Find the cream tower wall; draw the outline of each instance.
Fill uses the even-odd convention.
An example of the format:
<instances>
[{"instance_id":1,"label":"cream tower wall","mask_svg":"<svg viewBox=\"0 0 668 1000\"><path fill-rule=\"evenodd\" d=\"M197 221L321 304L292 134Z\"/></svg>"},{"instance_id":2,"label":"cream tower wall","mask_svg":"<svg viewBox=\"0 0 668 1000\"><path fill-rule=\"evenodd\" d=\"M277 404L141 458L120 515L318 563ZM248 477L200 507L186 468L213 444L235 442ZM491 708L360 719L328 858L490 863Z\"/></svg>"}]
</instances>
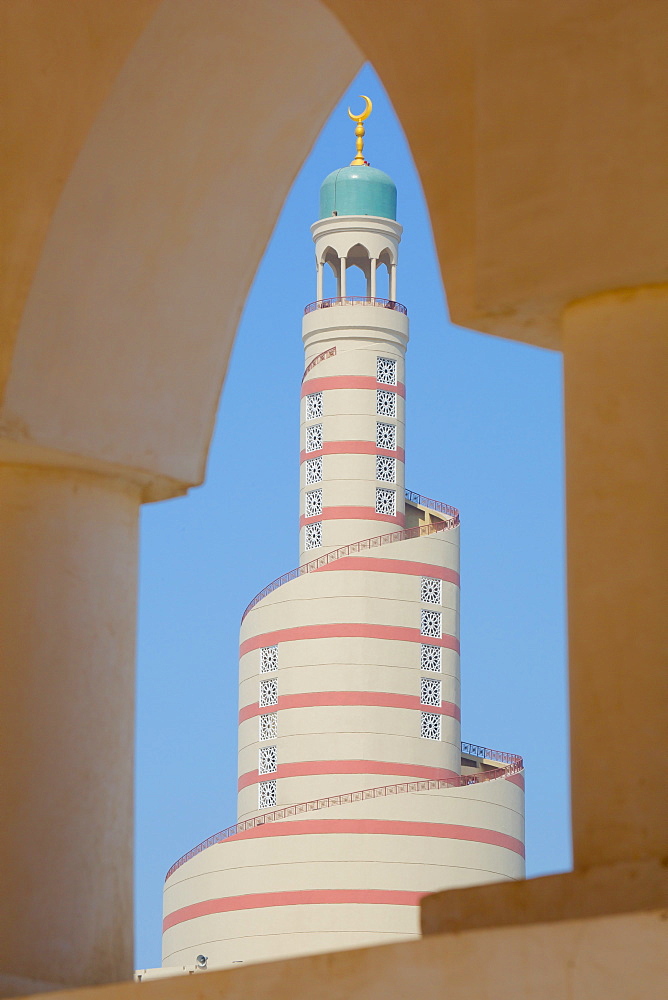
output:
<instances>
[{"instance_id":1,"label":"cream tower wall","mask_svg":"<svg viewBox=\"0 0 668 1000\"><path fill-rule=\"evenodd\" d=\"M165 885L163 964L191 966L199 952L208 955L209 967L378 943L418 935L418 899L440 888L523 877L523 781L520 758L483 751L462 756L460 725L459 629L459 530L456 510L404 492L406 310L395 301L345 295L345 265L357 256L373 293L376 261L388 262L394 295L400 226L392 220L344 216L322 220L313 227L320 296L323 266L334 260L339 296L307 306L303 324L305 371L301 393L300 566L252 601L240 627L238 824L192 851L171 869Z\"/></svg>"}]
</instances>

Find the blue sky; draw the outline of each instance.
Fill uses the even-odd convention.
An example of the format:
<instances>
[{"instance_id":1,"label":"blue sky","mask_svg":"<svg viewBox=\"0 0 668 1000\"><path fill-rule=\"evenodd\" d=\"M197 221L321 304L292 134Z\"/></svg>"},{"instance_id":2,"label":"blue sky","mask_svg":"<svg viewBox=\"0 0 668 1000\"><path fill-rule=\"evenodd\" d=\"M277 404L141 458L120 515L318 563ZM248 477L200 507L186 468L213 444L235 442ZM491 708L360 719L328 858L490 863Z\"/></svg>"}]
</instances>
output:
<instances>
[{"instance_id":1,"label":"blue sky","mask_svg":"<svg viewBox=\"0 0 668 1000\"><path fill-rule=\"evenodd\" d=\"M565 646L563 455L561 358L558 354L462 329L450 323L421 186L403 134L377 76L367 66L350 87L323 130L291 190L247 300L221 401L205 484L185 497L142 508L138 658L136 843L136 967L160 965L162 886L167 868L191 847L236 820L236 745L238 629L243 608L265 584L298 564L299 392L304 360L300 334L303 306L315 298L315 273L309 225L317 219L319 184L332 169L347 164L354 154L354 133L345 109L362 107L358 94L369 94L375 106L367 125L365 154L370 163L390 173L398 186L398 218L403 227L397 298L408 306L412 332L407 361L407 488L459 507L462 519L462 739L524 755L527 771L527 866L529 877L571 867L569 816Z\"/></svg>"}]
</instances>

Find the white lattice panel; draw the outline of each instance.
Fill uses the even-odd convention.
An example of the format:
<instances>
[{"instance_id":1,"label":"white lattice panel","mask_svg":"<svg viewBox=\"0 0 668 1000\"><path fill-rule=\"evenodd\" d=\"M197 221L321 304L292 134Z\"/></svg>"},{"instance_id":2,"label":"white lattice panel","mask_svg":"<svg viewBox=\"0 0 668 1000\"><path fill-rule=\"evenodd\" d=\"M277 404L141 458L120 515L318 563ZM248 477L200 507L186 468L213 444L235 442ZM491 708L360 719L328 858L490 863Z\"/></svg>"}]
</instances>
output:
<instances>
[{"instance_id":1,"label":"white lattice panel","mask_svg":"<svg viewBox=\"0 0 668 1000\"><path fill-rule=\"evenodd\" d=\"M306 420L320 419L323 415L323 393L321 392L306 395Z\"/></svg>"},{"instance_id":2,"label":"white lattice panel","mask_svg":"<svg viewBox=\"0 0 668 1000\"><path fill-rule=\"evenodd\" d=\"M393 385L397 384L397 360L381 357L377 357L377 369L376 376L377 382Z\"/></svg>"},{"instance_id":3,"label":"white lattice panel","mask_svg":"<svg viewBox=\"0 0 668 1000\"><path fill-rule=\"evenodd\" d=\"M306 517L310 517L317 516L322 514L322 498L323 494L322 489L316 489L318 490L308 491L305 495L305 508L304 513Z\"/></svg>"},{"instance_id":4,"label":"white lattice panel","mask_svg":"<svg viewBox=\"0 0 668 1000\"><path fill-rule=\"evenodd\" d=\"M317 523L307 525L305 529L305 550L311 550L322 546L322 522L315 522Z\"/></svg>"},{"instance_id":5,"label":"white lattice panel","mask_svg":"<svg viewBox=\"0 0 668 1000\"><path fill-rule=\"evenodd\" d=\"M377 390L377 414L381 416L390 417L397 417L397 412L396 393L385 390Z\"/></svg>"},{"instance_id":6,"label":"white lattice panel","mask_svg":"<svg viewBox=\"0 0 668 1000\"><path fill-rule=\"evenodd\" d=\"M310 459L306 460L306 484L309 485L317 483L322 481L323 461L322 457Z\"/></svg>"},{"instance_id":7,"label":"white lattice panel","mask_svg":"<svg viewBox=\"0 0 668 1000\"><path fill-rule=\"evenodd\" d=\"M396 481L396 459L385 456L376 456L376 480L395 483Z\"/></svg>"},{"instance_id":8,"label":"white lattice panel","mask_svg":"<svg viewBox=\"0 0 668 1000\"><path fill-rule=\"evenodd\" d=\"M278 648L276 645L267 647L261 649L261 653L260 672L263 673L271 672L277 670L278 666Z\"/></svg>"},{"instance_id":9,"label":"white lattice panel","mask_svg":"<svg viewBox=\"0 0 668 1000\"><path fill-rule=\"evenodd\" d=\"M278 701L278 680L275 678L260 681L259 704L260 708L276 705Z\"/></svg>"},{"instance_id":10,"label":"white lattice panel","mask_svg":"<svg viewBox=\"0 0 668 1000\"><path fill-rule=\"evenodd\" d=\"M420 631L421 635L437 638L441 638L441 614L438 612L421 609L421 624Z\"/></svg>"},{"instance_id":11,"label":"white lattice panel","mask_svg":"<svg viewBox=\"0 0 668 1000\"><path fill-rule=\"evenodd\" d=\"M277 712L260 714L259 719L259 740L264 741L277 738Z\"/></svg>"},{"instance_id":12,"label":"white lattice panel","mask_svg":"<svg viewBox=\"0 0 668 1000\"><path fill-rule=\"evenodd\" d=\"M264 782L260 782L258 788L258 808L261 809L277 807L277 783L275 779Z\"/></svg>"},{"instance_id":13,"label":"white lattice panel","mask_svg":"<svg viewBox=\"0 0 668 1000\"><path fill-rule=\"evenodd\" d=\"M306 452L312 452L321 449L323 444L323 433L322 424L315 424L306 427Z\"/></svg>"},{"instance_id":14,"label":"white lattice panel","mask_svg":"<svg viewBox=\"0 0 668 1000\"><path fill-rule=\"evenodd\" d=\"M422 670L436 672L441 672L442 654L441 647L428 644L421 644L420 662Z\"/></svg>"},{"instance_id":15,"label":"white lattice panel","mask_svg":"<svg viewBox=\"0 0 668 1000\"><path fill-rule=\"evenodd\" d=\"M442 581L439 579L426 577L422 577L421 582L421 592L420 599L422 603L441 604Z\"/></svg>"},{"instance_id":16,"label":"white lattice panel","mask_svg":"<svg viewBox=\"0 0 668 1000\"><path fill-rule=\"evenodd\" d=\"M435 679L422 677L420 685L420 703L426 705L436 707L441 707L441 681Z\"/></svg>"},{"instance_id":17,"label":"white lattice panel","mask_svg":"<svg viewBox=\"0 0 668 1000\"><path fill-rule=\"evenodd\" d=\"M420 734L423 739L437 740L441 740L441 715L436 713L421 712L421 725Z\"/></svg>"},{"instance_id":18,"label":"white lattice panel","mask_svg":"<svg viewBox=\"0 0 668 1000\"><path fill-rule=\"evenodd\" d=\"M396 450L396 425L382 422L378 422L377 426L376 441L377 447L389 450Z\"/></svg>"},{"instance_id":19,"label":"white lattice panel","mask_svg":"<svg viewBox=\"0 0 668 1000\"><path fill-rule=\"evenodd\" d=\"M261 747L259 751L258 774L276 773L277 769L277 747L274 745L271 746Z\"/></svg>"},{"instance_id":20,"label":"white lattice panel","mask_svg":"<svg viewBox=\"0 0 668 1000\"><path fill-rule=\"evenodd\" d=\"M396 491L382 488L376 488L376 499L375 512L388 515L396 515Z\"/></svg>"}]
</instances>

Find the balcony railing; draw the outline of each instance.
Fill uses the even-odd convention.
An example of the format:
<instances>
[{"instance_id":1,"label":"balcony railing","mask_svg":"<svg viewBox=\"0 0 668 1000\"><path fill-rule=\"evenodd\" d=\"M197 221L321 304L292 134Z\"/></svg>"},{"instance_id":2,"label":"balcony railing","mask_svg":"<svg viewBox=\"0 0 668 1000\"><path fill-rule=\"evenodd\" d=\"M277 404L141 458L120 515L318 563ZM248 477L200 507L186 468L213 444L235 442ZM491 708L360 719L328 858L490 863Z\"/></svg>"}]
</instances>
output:
<instances>
[{"instance_id":1,"label":"balcony railing","mask_svg":"<svg viewBox=\"0 0 668 1000\"><path fill-rule=\"evenodd\" d=\"M323 361L331 357L336 355L337 351L336 345L322 352L313 359L306 368L302 377L302 382L314 367Z\"/></svg>"},{"instance_id":2,"label":"balcony railing","mask_svg":"<svg viewBox=\"0 0 668 1000\"><path fill-rule=\"evenodd\" d=\"M428 498L409 490L405 490L405 499L409 502L423 506L427 508L456 518L459 524L459 513L457 509L449 505L443 503L439 501Z\"/></svg>"},{"instance_id":3,"label":"balcony railing","mask_svg":"<svg viewBox=\"0 0 668 1000\"><path fill-rule=\"evenodd\" d=\"M317 310L342 305L365 305L376 306L396 311L407 316L407 308L402 304L394 300L379 297L357 296L345 296L343 297L335 297L318 300L307 305L304 311L306 315Z\"/></svg>"},{"instance_id":4,"label":"balcony railing","mask_svg":"<svg viewBox=\"0 0 668 1000\"><path fill-rule=\"evenodd\" d=\"M242 614L242 622L246 616L261 600L286 583L320 569L341 558L396 542L454 528L459 524L459 513L457 509L437 501L429 500L420 495L406 490L406 499L447 515L447 520L407 528L355 542L333 550L284 574L270 583L254 597Z\"/></svg>"},{"instance_id":5,"label":"balcony railing","mask_svg":"<svg viewBox=\"0 0 668 1000\"><path fill-rule=\"evenodd\" d=\"M460 787L504 778L523 770L523 757L480 747L467 743L461 743L462 752L504 762L506 766L502 772L496 770L470 775L455 776L447 779L422 779L365 789L312 800L279 808L233 825L211 836L184 855L167 871L166 880L185 863L206 849L239 833L306 813L361 801L405 793L437 790L454 787ZM480 749L480 754L472 752Z\"/></svg>"}]
</instances>

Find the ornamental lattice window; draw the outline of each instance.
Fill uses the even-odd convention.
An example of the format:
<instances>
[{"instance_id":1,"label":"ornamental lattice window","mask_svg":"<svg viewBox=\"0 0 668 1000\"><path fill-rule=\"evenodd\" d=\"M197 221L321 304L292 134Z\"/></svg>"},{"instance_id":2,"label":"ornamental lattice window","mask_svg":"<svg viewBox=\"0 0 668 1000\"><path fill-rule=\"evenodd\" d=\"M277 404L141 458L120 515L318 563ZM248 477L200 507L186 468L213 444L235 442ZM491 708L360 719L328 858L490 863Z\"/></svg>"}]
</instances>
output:
<instances>
[{"instance_id":1,"label":"ornamental lattice window","mask_svg":"<svg viewBox=\"0 0 668 1000\"><path fill-rule=\"evenodd\" d=\"M376 479L382 481L396 483L396 459L385 456L376 456Z\"/></svg>"},{"instance_id":2,"label":"ornamental lattice window","mask_svg":"<svg viewBox=\"0 0 668 1000\"><path fill-rule=\"evenodd\" d=\"M267 707L277 705L278 701L278 680L275 678L260 681L259 708Z\"/></svg>"},{"instance_id":3,"label":"ornamental lattice window","mask_svg":"<svg viewBox=\"0 0 668 1000\"><path fill-rule=\"evenodd\" d=\"M277 712L267 713L259 715L259 741L265 741L277 738Z\"/></svg>"},{"instance_id":4,"label":"ornamental lattice window","mask_svg":"<svg viewBox=\"0 0 668 1000\"><path fill-rule=\"evenodd\" d=\"M263 809L276 807L277 803L277 798L276 779L260 782L258 788L258 808Z\"/></svg>"},{"instance_id":5,"label":"ornamental lattice window","mask_svg":"<svg viewBox=\"0 0 668 1000\"><path fill-rule=\"evenodd\" d=\"M441 740L441 714L426 712L421 712L421 719L420 736L425 739L436 740Z\"/></svg>"},{"instance_id":6,"label":"ornamental lattice window","mask_svg":"<svg viewBox=\"0 0 668 1000\"><path fill-rule=\"evenodd\" d=\"M322 522L317 522L305 526L305 550L310 550L322 546Z\"/></svg>"},{"instance_id":7,"label":"ornamental lattice window","mask_svg":"<svg viewBox=\"0 0 668 1000\"><path fill-rule=\"evenodd\" d=\"M312 452L321 449L323 445L323 433L322 424L315 424L306 427L306 452Z\"/></svg>"},{"instance_id":8,"label":"ornamental lattice window","mask_svg":"<svg viewBox=\"0 0 668 1000\"><path fill-rule=\"evenodd\" d=\"M376 490L376 500L375 509L376 513L395 516L396 514L396 491L378 487Z\"/></svg>"},{"instance_id":9,"label":"ornamental lattice window","mask_svg":"<svg viewBox=\"0 0 668 1000\"><path fill-rule=\"evenodd\" d=\"M441 600L442 580L434 578L422 577L421 582L421 590L420 599L422 603L441 604Z\"/></svg>"},{"instance_id":10,"label":"ornamental lattice window","mask_svg":"<svg viewBox=\"0 0 668 1000\"><path fill-rule=\"evenodd\" d=\"M420 631L421 635L437 638L441 638L441 616L440 612L421 609L421 622Z\"/></svg>"},{"instance_id":11,"label":"ornamental lattice window","mask_svg":"<svg viewBox=\"0 0 668 1000\"><path fill-rule=\"evenodd\" d=\"M306 460L306 484L309 485L317 483L322 481L322 472L323 468L322 461L322 457L311 459Z\"/></svg>"},{"instance_id":12,"label":"ornamental lattice window","mask_svg":"<svg viewBox=\"0 0 668 1000\"><path fill-rule=\"evenodd\" d=\"M422 669L426 671L437 672L441 672L441 658L442 654L441 647L428 644L421 644L420 663Z\"/></svg>"},{"instance_id":13,"label":"ornamental lattice window","mask_svg":"<svg viewBox=\"0 0 668 1000\"><path fill-rule=\"evenodd\" d=\"M389 450L396 450L396 425L381 422L377 422L377 426L376 441L377 447Z\"/></svg>"},{"instance_id":14,"label":"ornamental lattice window","mask_svg":"<svg viewBox=\"0 0 668 1000\"><path fill-rule=\"evenodd\" d=\"M306 421L321 418L323 415L323 396L322 392L317 392L306 396Z\"/></svg>"},{"instance_id":15,"label":"ornamental lattice window","mask_svg":"<svg viewBox=\"0 0 668 1000\"><path fill-rule=\"evenodd\" d=\"M422 677L420 685L420 700L421 704L436 707L441 707L441 681L435 679Z\"/></svg>"},{"instance_id":16,"label":"ornamental lattice window","mask_svg":"<svg viewBox=\"0 0 668 1000\"><path fill-rule=\"evenodd\" d=\"M261 774L275 773L277 770L277 747L273 744L272 746L262 747L259 750L259 756L258 773Z\"/></svg>"},{"instance_id":17,"label":"ornamental lattice window","mask_svg":"<svg viewBox=\"0 0 668 1000\"><path fill-rule=\"evenodd\" d=\"M393 385L397 385L397 364L396 360L381 357L377 357L377 363L376 378L377 382Z\"/></svg>"},{"instance_id":18,"label":"ornamental lattice window","mask_svg":"<svg viewBox=\"0 0 668 1000\"><path fill-rule=\"evenodd\" d=\"M278 666L278 648L276 645L267 647L261 649L261 653L260 672L263 673L271 672L277 670Z\"/></svg>"},{"instance_id":19,"label":"ornamental lattice window","mask_svg":"<svg viewBox=\"0 0 668 1000\"><path fill-rule=\"evenodd\" d=\"M396 393L385 390L377 390L377 414L381 416L390 417L397 417L397 412Z\"/></svg>"},{"instance_id":20,"label":"ornamental lattice window","mask_svg":"<svg viewBox=\"0 0 668 1000\"><path fill-rule=\"evenodd\" d=\"M306 492L305 497L305 516L310 517L317 516L322 514L322 489L315 490Z\"/></svg>"}]
</instances>

